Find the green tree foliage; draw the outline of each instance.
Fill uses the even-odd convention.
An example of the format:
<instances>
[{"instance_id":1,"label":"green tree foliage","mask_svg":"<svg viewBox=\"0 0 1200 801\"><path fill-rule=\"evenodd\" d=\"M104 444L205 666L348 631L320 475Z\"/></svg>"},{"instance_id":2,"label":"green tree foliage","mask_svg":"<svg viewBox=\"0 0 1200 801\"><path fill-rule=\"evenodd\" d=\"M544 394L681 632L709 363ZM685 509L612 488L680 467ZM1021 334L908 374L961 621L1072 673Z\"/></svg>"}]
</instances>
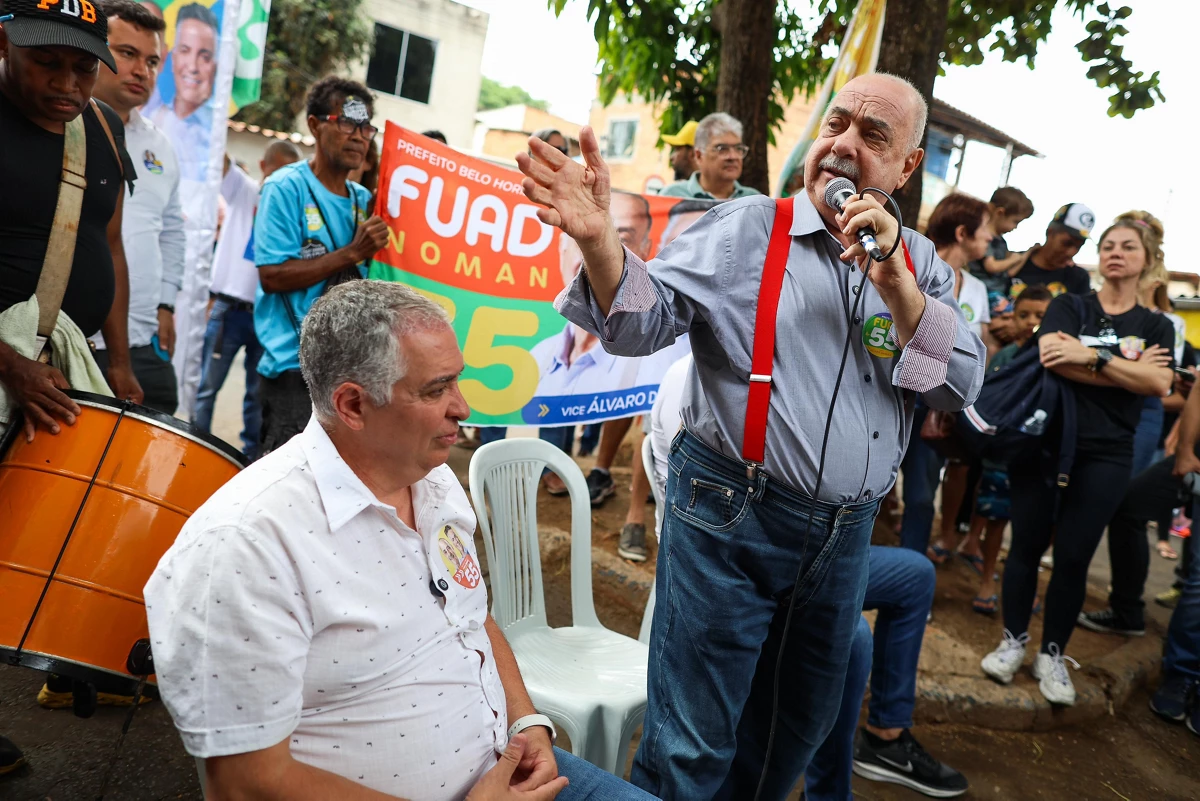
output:
<instances>
[{"instance_id":1,"label":"green tree foliage","mask_svg":"<svg viewBox=\"0 0 1200 801\"><path fill-rule=\"evenodd\" d=\"M506 107L512 105L525 105L545 111L548 105L546 101L535 99L519 86L505 86L483 75L477 107L481 111Z\"/></svg>"},{"instance_id":2,"label":"green tree foliage","mask_svg":"<svg viewBox=\"0 0 1200 801\"><path fill-rule=\"evenodd\" d=\"M301 113L309 86L327 74L344 71L347 65L364 58L368 52L373 33L370 23L361 14L361 0L272 0L263 68L263 83L260 100L241 109L234 119L276 130L291 131L295 127L297 116Z\"/></svg>"},{"instance_id":3,"label":"green tree foliage","mask_svg":"<svg viewBox=\"0 0 1200 801\"><path fill-rule=\"evenodd\" d=\"M683 122L723 108L718 101L718 79L722 69L746 70L740 53L735 63L722 63L722 21L734 7L771 0L586 0L599 48L600 100L608 104L619 91L654 102L666 102L661 129L676 130ZM1090 0L955 0L949 3L927 3L924 7L948 8L946 32L938 59L915 59L892 67L927 92L942 64L980 64L987 52L998 51L1006 61L1024 61L1033 69L1037 52L1051 31L1053 10L1063 5L1085 21L1088 37L1076 45L1091 79L1110 95L1109 115L1129 116L1164 100L1157 71L1147 77L1125 58L1119 40L1129 32L1125 24L1132 10ZM781 121L786 107L799 92L810 92L821 84L858 0L775 0L775 36L763 38L764 45L748 57L770 61L770 83L762 87L745 82L744 90L769 96L769 126L772 132ZM901 12L889 15L883 40L895 42L904 38L907 28L924 31ZM746 141L752 145L746 172L765 175L765 147L756 152L753 132L747 131ZM585 0L548 0L548 7L559 15L568 2ZM892 1L888 4L898 12L914 3Z\"/></svg>"}]
</instances>

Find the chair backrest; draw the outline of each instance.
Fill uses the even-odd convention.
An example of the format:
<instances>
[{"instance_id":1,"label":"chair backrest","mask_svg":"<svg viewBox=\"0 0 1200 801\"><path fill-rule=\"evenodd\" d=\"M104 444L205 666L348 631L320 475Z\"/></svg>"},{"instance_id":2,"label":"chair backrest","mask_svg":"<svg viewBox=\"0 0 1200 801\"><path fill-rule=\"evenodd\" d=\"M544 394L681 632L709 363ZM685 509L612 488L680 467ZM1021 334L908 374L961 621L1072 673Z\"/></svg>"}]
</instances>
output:
<instances>
[{"instance_id":1,"label":"chair backrest","mask_svg":"<svg viewBox=\"0 0 1200 801\"><path fill-rule=\"evenodd\" d=\"M469 486L487 555L494 617L501 628L547 626L537 527L537 496L543 468L548 468L561 478L569 490L571 509L571 579L572 625L601 627L595 612L592 590L591 521L590 495L582 472L570 456L548 442L532 438L508 438L479 447L469 465Z\"/></svg>"},{"instance_id":2,"label":"chair backrest","mask_svg":"<svg viewBox=\"0 0 1200 801\"><path fill-rule=\"evenodd\" d=\"M644 436L643 440L641 457L644 471L651 486L653 496L655 503L655 536L659 538L662 527L665 513L664 489L660 487L656 477L657 476L653 451L652 434Z\"/></svg>"}]
</instances>

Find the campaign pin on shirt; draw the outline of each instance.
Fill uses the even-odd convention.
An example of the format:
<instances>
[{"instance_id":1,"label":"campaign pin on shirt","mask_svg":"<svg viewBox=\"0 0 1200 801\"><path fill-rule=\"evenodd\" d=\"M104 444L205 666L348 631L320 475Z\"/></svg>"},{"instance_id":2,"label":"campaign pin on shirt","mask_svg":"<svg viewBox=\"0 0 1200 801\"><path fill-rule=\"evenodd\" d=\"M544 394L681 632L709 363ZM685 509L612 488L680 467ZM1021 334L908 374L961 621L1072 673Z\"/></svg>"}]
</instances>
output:
<instances>
[{"instance_id":1,"label":"campaign pin on shirt","mask_svg":"<svg viewBox=\"0 0 1200 801\"><path fill-rule=\"evenodd\" d=\"M438 535L437 547L443 562L454 581L468 590L474 589L479 585L481 578L481 572L472 555L465 546L461 535L450 525L446 525Z\"/></svg>"},{"instance_id":2,"label":"campaign pin on shirt","mask_svg":"<svg viewBox=\"0 0 1200 801\"><path fill-rule=\"evenodd\" d=\"M159 175L163 174L164 168L162 163L153 152L147 149L143 154L143 162L148 171L155 175Z\"/></svg>"}]
</instances>

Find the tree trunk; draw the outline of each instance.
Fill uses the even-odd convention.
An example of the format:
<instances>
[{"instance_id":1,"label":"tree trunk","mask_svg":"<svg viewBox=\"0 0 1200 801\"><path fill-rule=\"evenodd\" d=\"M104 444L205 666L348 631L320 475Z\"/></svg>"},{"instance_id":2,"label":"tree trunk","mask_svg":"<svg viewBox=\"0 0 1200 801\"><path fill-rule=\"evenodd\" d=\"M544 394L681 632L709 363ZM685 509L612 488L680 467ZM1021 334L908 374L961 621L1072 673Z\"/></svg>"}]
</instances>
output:
<instances>
[{"instance_id":1,"label":"tree trunk","mask_svg":"<svg viewBox=\"0 0 1200 801\"><path fill-rule=\"evenodd\" d=\"M932 104L933 89L947 32L949 0L888 0L877 71L893 74L908 79L917 87L928 103ZM895 195L905 222L909 227L916 228L920 206L923 171L922 164Z\"/></svg>"},{"instance_id":2,"label":"tree trunk","mask_svg":"<svg viewBox=\"0 0 1200 801\"><path fill-rule=\"evenodd\" d=\"M773 46L776 36L775 3L764 0L724 0L716 6L720 11L717 21L721 31L721 54L716 107L738 119L744 126L743 141L749 148L740 182L767 194L770 189L767 157L769 118L769 102L772 86Z\"/></svg>"}]
</instances>

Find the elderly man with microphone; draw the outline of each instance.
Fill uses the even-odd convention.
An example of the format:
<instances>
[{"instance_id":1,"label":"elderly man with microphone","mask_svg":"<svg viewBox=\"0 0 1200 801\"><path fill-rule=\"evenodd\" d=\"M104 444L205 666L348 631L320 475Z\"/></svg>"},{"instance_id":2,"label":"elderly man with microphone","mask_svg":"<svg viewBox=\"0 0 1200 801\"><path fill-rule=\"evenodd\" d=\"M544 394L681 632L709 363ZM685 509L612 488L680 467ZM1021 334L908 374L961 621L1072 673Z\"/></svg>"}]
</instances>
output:
<instances>
[{"instance_id":1,"label":"elderly man with microphone","mask_svg":"<svg viewBox=\"0 0 1200 801\"><path fill-rule=\"evenodd\" d=\"M805 191L791 202L751 197L718 205L647 264L622 247L609 215L610 179L592 131L582 131L583 166L531 139L532 156L518 155L526 196L543 206L539 218L572 236L583 251L585 268L556 302L562 315L598 336L607 350L622 355L648 355L690 332L695 360L683 398L683 428L671 446L665 519L660 543L644 731L633 769L634 783L667 801L762 798L783 800L834 723L865 588L870 532L880 502L894 483L907 440L916 392L934 409L958 410L974 400L982 383L985 351L954 303L954 275L926 238L899 226L874 194L848 196L840 212L826 203L826 186L839 178L892 193L919 166L927 106L911 84L889 75L869 75L849 81L831 103L805 164ZM871 228L885 261L870 263L859 236Z\"/></svg>"}]
</instances>

